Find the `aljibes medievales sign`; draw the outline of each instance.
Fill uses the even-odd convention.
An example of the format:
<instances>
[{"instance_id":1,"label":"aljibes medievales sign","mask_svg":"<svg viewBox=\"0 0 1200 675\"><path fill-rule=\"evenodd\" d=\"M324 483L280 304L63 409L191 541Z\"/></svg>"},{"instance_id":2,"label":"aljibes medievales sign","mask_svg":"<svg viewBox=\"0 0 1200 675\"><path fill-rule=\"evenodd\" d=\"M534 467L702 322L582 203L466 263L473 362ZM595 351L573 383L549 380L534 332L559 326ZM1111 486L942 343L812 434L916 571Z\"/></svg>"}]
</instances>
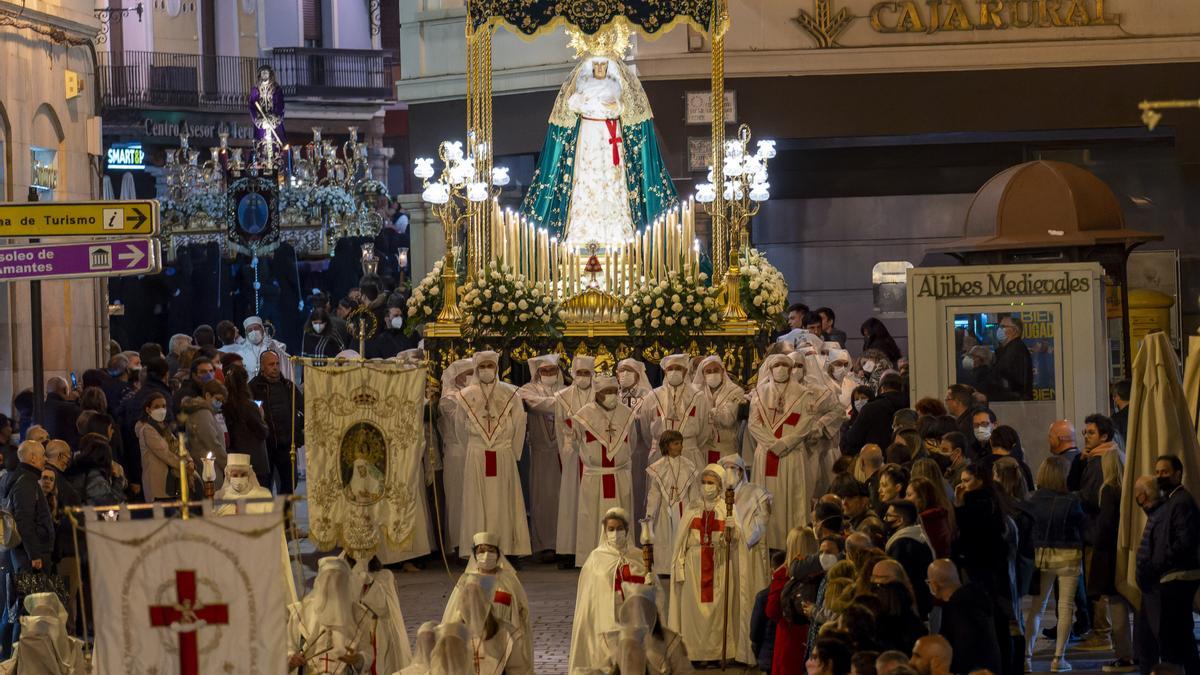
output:
<instances>
[{"instance_id":1,"label":"aljibes medievales sign","mask_svg":"<svg viewBox=\"0 0 1200 675\"><path fill-rule=\"evenodd\" d=\"M1120 15L1106 11L1105 0L904 0L879 2L870 10L870 22L873 29L880 33L922 33L931 34L942 31L997 30L1011 28L1045 28L1099 26L1120 26Z\"/></svg>"},{"instance_id":2,"label":"aljibes medievales sign","mask_svg":"<svg viewBox=\"0 0 1200 675\"><path fill-rule=\"evenodd\" d=\"M1064 271L1042 274L1031 272L989 272L985 274L935 274L921 277L916 289L917 297L947 298L1007 297L1055 296L1090 292L1092 280L1088 275Z\"/></svg>"}]
</instances>

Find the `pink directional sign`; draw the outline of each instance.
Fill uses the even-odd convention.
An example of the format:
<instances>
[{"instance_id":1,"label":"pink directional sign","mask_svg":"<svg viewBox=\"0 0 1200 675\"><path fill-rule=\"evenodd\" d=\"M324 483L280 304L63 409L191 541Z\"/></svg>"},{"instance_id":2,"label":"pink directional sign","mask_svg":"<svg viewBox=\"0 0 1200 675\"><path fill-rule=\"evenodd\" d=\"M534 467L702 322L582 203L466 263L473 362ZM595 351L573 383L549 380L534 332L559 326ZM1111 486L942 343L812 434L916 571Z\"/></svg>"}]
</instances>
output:
<instances>
[{"instance_id":1,"label":"pink directional sign","mask_svg":"<svg viewBox=\"0 0 1200 675\"><path fill-rule=\"evenodd\" d=\"M158 241L146 238L69 243L50 243L0 247L0 281L35 280L81 277L120 276L156 273L160 271L160 253Z\"/></svg>"}]
</instances>

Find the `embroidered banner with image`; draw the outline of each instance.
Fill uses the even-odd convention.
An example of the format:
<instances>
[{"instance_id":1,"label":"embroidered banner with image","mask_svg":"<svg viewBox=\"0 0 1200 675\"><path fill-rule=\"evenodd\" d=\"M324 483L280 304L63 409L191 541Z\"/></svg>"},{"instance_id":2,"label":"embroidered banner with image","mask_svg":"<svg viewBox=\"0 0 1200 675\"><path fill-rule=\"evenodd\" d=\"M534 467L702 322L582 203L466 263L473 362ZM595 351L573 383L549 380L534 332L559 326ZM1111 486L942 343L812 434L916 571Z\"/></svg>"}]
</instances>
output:
<instances>
[{"instance_id":1,"label":"embroidered banner with image","mask_svg":"<svg viewBox=\"0 0 1200 675\"><path fill-rule=\"evenodd\" d=\"M305 426L310 538L320 551L340 547L361 560L378 554L384 562L407 558L416 549L427 552L422 471L424 440L422 431L426 369L386 362L357 362L305 367Z\"/></svg>"}]
</instances>

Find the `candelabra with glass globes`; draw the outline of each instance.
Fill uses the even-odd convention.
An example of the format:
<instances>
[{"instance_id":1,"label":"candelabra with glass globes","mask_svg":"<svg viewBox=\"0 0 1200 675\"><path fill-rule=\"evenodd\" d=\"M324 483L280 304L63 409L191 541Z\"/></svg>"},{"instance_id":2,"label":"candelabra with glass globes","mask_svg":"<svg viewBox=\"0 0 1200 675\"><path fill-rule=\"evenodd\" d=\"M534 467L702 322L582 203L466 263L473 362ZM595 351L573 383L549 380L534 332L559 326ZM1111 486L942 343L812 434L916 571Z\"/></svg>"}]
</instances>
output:
<instances>
[{"instance_id":1,"label":"candelabra with glass globes","mask_svg":"<svg viewBox=\"0 0 1200 675\"><path fill-rule=\"evenodd\" d=\"M476 142L474 132L468 134L466 149L461 141L441 141L438 152L443 169L436 173L433 158L415 158L414 175L423 181L422 198L442 223L445 237L445 253L442 276L443 306L437 318L437 322L459 322L463 318L457 299L457 278L455 264L455 249L459 231L486 203L499 195L500 190L510 182L507 167L488 168L491 164L491 149L486 142Z\"/></svg>"},{"instance_id":2,"label":"candelabra with glass globes","mask_svg":"<svg viewBox=\"0 0 1200 675\"><path fill-rule=\"evenodd\" d=\"M776 156L775 140L758 140L755 151L750 153L751 131L747 125L741 125L736 138L727 141L724 148L721 210L716 209L718 186L711 166L706 182L696 185L695 200L702 204L711 217L714 230L723 225L728 228L730 246L728 268L725 279L725 304L723 316L726 320L745 321L747 315L741 303L740 292L741 260L743 253L748 250L748 222L759 212L762 203L769 199L768 162Z\"/></svg>"}]
</instances>

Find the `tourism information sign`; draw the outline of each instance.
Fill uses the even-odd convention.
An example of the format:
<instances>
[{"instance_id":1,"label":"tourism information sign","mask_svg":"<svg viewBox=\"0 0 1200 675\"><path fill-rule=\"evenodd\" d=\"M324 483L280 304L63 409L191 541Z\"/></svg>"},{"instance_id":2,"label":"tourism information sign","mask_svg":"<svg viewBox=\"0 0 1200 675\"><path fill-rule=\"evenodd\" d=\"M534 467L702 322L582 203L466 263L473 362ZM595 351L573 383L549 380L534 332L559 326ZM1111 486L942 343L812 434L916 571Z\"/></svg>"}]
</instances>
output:
<instances>
[{"instance_id":1,"label":"tourism information sign","mask_svg":"<svg viewBox=\"0 0 1200 675\"><path fill-rule=\"evenodd\" d=\"M158 241L147 238L130 238L117 240L70 243L42 243L0 247L0 281L41 280L86 277L121 276L158 273L161 269L161 255Z\"/></svg>"},{"instance_id":2,"label":"tourism information sign","mask_svg":"<svg viewBox=\"0 0 1200 675\"><path fill-rule=\"evenodd\" d=\"M27 237L34 238L60 236L149 236L159 231L159 208L156 200L136 200L122 201L106 200L87 202L40 202L0 204L0 237Z\"/></svg>"}]
</instances>

